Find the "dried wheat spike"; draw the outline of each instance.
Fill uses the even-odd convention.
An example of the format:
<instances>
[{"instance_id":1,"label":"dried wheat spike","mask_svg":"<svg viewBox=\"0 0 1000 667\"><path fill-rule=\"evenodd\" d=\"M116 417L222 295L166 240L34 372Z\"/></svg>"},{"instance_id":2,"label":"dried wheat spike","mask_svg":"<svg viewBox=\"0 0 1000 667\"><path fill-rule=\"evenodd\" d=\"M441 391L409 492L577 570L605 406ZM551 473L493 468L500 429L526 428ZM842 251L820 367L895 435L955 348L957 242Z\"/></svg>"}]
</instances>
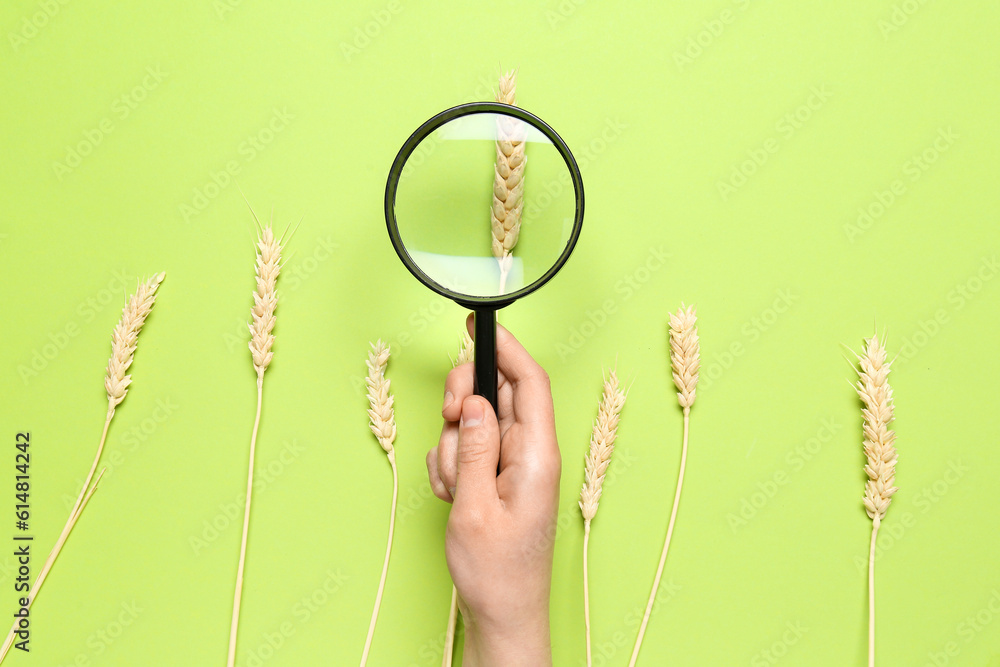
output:
<instances>
[{"instance_id":1,"label":"dried wheat spike","mask_svg":"<svg viewBox=\"0 0 1000 667\"><path fill-rule=\"evenodd\" d=\"M390 393L390 381L385 375L390 353L389 347L380 340L371 344L372 349L369 353L366 363L368 370L368 375L366 379L367 392L370 408L368 412L370 419L370 428L381 446L390 457L394 457L393 444L396 434L393 405L395 399Z\"/></svg>"},{"instance_id":2,"label":"dried wheat spike","mask_svg":"<svg viewBox=\"0 0 1000 667\"><path fill-rule=\"evenodd\" d=\"M493 236L492 249L493 256L501 260L508 256L518 240L523 204L523 178L526 159L523 132L519 130L519 122L514 119L499 118L497 131L495 175L491 222ZM496 101L510 105L516 105L516 71L510 71L500 77Z\"/></svg>"},{"instance_id":3,"label":"dried wheat spike","mask_svg":"<svg viewBox=\"0 0 1000 667\"><path fill-rule=\"evenodd\" d=\"M869 478L866 484L864 502L869 517L879 522L884 516L893 495L898 490L894 485L895 465L898 457L894 446L895 432L887 428L894 418L893 392L887 380L890 368L884 344L876 335L865 340L865 347L859 358L859 379L856 384L856 389L864 405L864 449L867 460L865 471Z\"/></svg>"},{"instance_id":4,"label":"dried wheat spike","mask_svg":"<svg viewBox=\"0 0 1000 667\"><path fill-rule=\"evenodd\" d=\"M109 409L112 410L124 400L131 382L131 375L126 373L133 361L138 335L155 301L157 288L164 278L165 273L161 273L155 275L145 282L138 285L136 293L130 298L113 333L112 340L112 353L108 363L105 385L109 402Z\"/></svg>"},{"instance_id":5,"label":"dried wheat spike","mask_svg":"<svg viewBox=\"0 0 1000 667\"><path fill-rule=\"evenodd\" d=\"M256 277L257 289L253 294L252 321L249 325L251 336L249 346L258 377L262 377L273 357L272 347L274 340L273 330L275 323L275 311L277 303L276 283L281 267L281 241L274 236L271 225L262 227L257 242L256 267Z\"/></svg>"},{"instance_id":6,"label":"dried wheat spike","mask_svg":"<svg viewBox=\"0 0 1000 667\"><path fill-rule=\"evenodd\" d=\"M677 395L680 405L685 411L689 411L696 398L696 388L699 376L700 361L699 342L696 323L697 319L694 306L685 307L683 303L676 313L670 314L670 330L669 334L671 354L672 376L678 391Z\"/></svg>"},{"instance_id":7,"label":"dried wheat spike","mask_svg":"<svg viewBox=\"0 0 1000 667\"><path fill-rule=\"evenodd\" d=\"M582 487L579 503L585 521L591 521L596 514L602 494L602 487L614 448L620 416L626 397L614 370L604 382L603 395L599 407L598 415L595 420L585 465L585 481Z\"/></svg>"},{"instance_id":8,"label":"dried wheat spike","mask_svg":"<svg viewBox=\"0 0 1000 667\"><path fill-rule=\"evenodd\" d=\"M461 344L461 348L456 359L452 366L456 366L471 362L474 360L474 354L475 352L473 340L467 331L463 331L463 336Z\"/></svg>"}]
</instances>

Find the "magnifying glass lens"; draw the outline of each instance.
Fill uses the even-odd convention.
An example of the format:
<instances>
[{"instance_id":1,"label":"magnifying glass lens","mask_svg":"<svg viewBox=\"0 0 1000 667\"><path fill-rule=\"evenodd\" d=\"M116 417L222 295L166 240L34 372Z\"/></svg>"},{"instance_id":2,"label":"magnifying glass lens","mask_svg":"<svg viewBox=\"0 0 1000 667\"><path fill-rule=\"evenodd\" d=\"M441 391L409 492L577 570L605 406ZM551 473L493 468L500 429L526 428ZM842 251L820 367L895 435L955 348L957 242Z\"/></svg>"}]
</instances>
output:
<instances>
[{"instance_id":1,"label":"magnifying glass lens","mask_svg":"<svg viewBox=\"0 0 1000 667\"><path fill-rule=\"evenodd\" d=\"M422 139L403 164L395 195L394 214L401 244L418 269L436 284L456 294L476 298L493 297L531 291L557 263L573 237L577 205L571 173L562 154L547 136L530 122L502 113L474 113L449 120Z\"/></svg>"}]
</instances>

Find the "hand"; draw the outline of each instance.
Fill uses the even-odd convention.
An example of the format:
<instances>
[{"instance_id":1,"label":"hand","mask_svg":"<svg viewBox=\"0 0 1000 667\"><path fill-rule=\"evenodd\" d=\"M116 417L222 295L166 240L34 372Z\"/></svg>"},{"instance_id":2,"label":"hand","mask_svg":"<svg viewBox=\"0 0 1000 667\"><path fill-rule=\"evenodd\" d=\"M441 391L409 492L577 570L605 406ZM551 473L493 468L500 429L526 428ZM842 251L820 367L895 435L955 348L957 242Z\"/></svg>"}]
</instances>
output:
<instances>
[{"instance_id":1,"label":"hand","mask_svg":"<svg viewBox=\"0 0 1000 667\"><path fill-rule=\"evenodd\" d=\"M556 436L551 391L547 374L507 330L498 326L497 341L499 383L497 416L487 400L473 394L473 363L463 364L449 372L442 414L445 420L439 444L427 454L429 481L436 496L452 504L446 531L446 554L466 628L463 664L470 667L530 665L534 667L551 665L549 626L549 601L561 462ZM466 324L473 333L471 316Z\"/></svg>"}]
</instances>

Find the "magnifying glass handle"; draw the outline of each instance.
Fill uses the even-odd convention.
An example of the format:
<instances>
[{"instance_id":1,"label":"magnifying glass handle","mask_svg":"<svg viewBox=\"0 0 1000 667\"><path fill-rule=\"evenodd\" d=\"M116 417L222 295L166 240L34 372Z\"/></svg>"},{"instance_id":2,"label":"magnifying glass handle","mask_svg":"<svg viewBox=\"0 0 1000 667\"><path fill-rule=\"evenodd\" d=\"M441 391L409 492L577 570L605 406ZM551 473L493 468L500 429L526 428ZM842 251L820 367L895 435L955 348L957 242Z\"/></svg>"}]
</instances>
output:
<instances>
[{"instance_id":1,"label":"magnifying glass handle","mask_svg":"<svg viewBox=\"0 0 1000 667\"><path fill-rule=\"evenodd\" d=\"M498 381L496 343L496 311L492 309L477 309L474 316L475 348L475 359L474 392L488 400L497 414Z\"/></svg>"}]
</instances>

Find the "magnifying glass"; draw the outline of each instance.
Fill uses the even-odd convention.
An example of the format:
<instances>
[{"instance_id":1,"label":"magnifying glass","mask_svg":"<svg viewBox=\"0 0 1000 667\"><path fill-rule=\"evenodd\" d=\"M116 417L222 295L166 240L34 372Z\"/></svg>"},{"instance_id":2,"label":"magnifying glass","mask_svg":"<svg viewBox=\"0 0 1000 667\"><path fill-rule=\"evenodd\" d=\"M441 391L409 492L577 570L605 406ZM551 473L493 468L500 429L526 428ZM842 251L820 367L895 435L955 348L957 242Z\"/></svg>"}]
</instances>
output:
<instances>
[{"instance_id":1,"label":"magnifying glass","mask_svg":"<svg viewBox=\"0 0 1000 667\"><path fill-rule=\"evenodd\" d=\"M496 311L543 286L566 263L578 239L585 211L582 175L566 143L548 124L526 110L505 104L484 102L461 105L444 111L427 120L405 141L390 169L385 196L385 215L390 239L403 264L423 285L475 312L475 391L497 408Z\"/></svg>"}]
</instances>

